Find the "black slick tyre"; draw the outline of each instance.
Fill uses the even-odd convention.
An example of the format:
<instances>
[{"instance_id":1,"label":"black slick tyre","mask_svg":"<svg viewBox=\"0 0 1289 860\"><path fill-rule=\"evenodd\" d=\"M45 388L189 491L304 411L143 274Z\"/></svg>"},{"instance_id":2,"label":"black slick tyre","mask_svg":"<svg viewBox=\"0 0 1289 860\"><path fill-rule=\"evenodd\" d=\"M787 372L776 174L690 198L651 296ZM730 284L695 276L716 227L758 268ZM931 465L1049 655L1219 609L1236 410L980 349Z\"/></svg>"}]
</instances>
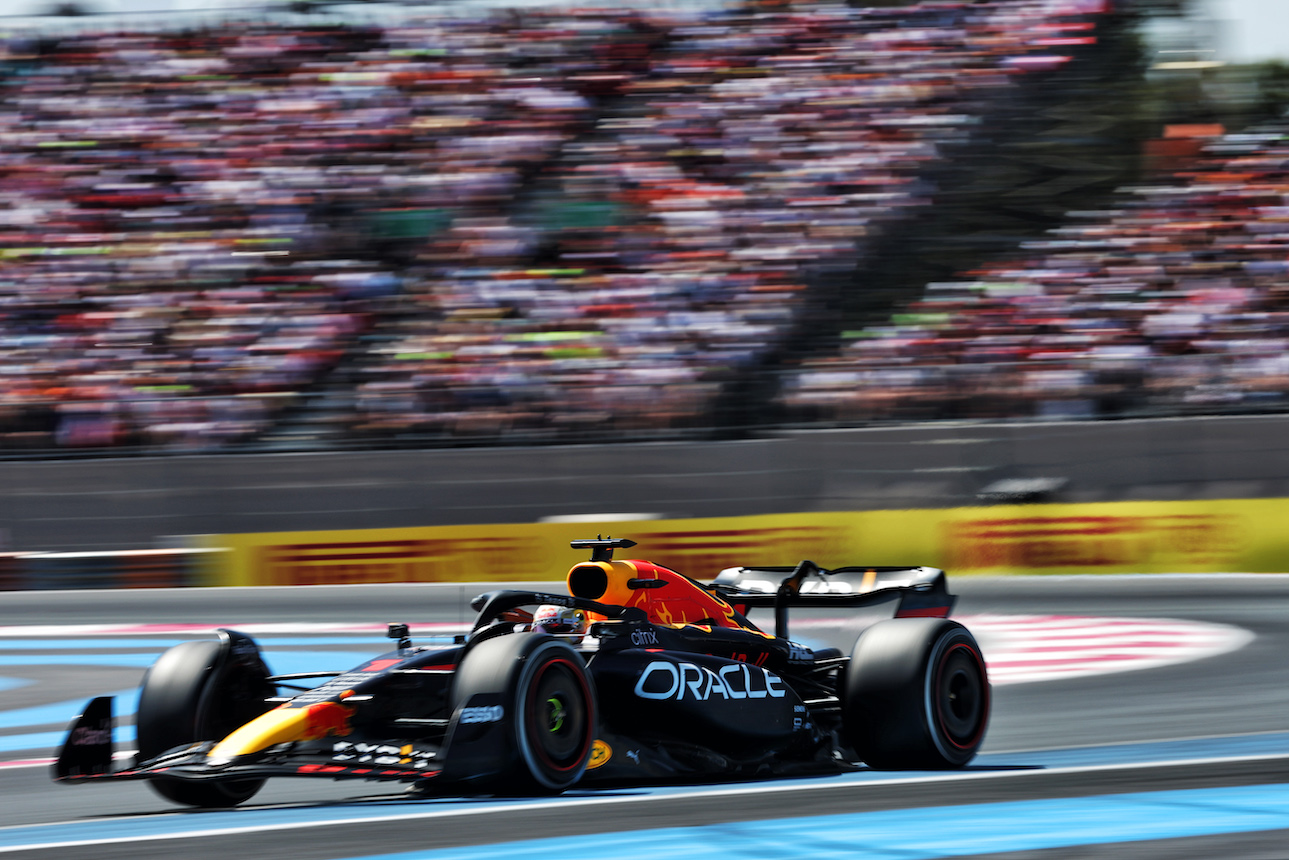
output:
<instances>
[{"instance_id":1,"label":"black slick tyre","mask_svg":"<svg viewBox=\"0 0 1289 860\"><path fill-rule=\"evenodd\" d=\"M498 696L509 718L507 741L510 745L509 765L488 782L496 793L531 794L559 793L577 783L587 768L597 731L597 705L594 685L581 656L566 642L540 634L515 634L489 639L471 649L458 670L453 694L454 710L460 708L477 695Z\"/></svg>"},{"instance_id":2,"label":"black slick tyre","mask_svg":"<svg viewBox=\"0 0 1289 860\"><path fill-rule=\"evenodd\" d=\"M953 620L934 618L898 618L876 623L861 634L853 649L842 687L844 726L847 738L862 761L875 769L938 769L962 767L972 760L982 743L989 717L991 698L984 658L971 632Z\"/></svg>"},{"instance_id":3,"label":"black slick tyre","mask_svg":"<svg viewBox=\"0 0 1289 860\"><path fill-rule=\"evenodd\" d=\"M226 656L220 642L203 640L184 642L169 649L150 667L143 680L136 715L136 729L139 761L146 761L175 747L206 740L220 740L265 708L246 701L245 690L237 687L231 672L222 665ZM159 778L148 780L150 787L163 797L179 804L201 807L224 807L236 805L252 797L263 785L264 779L244 779L196 782L176 779Z\"/></svg>"}]
</instances>

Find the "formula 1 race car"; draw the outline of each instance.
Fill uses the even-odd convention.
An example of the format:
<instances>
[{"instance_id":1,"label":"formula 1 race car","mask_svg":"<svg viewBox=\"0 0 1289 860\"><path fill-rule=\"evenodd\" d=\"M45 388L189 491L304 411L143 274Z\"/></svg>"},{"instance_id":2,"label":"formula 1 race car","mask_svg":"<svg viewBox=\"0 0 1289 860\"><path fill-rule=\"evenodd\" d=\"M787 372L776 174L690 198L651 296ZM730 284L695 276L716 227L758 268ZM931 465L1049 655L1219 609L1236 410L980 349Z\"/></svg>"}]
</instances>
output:
<instances>
[{"instance_id":1,"label":"formula 1 race car","mask_svg":"<svg viewBox=\"0 0 1289 860\"><path fill-rule=\"evenodd\" d=\"M136 716L138 756L122 769L113 770L112 698L94 698L71 727L54 767L54 779L73 784L144 778L161 795L178 803L204 807L235 805L253 796L269 776L405 781L422 793L554 794L574 786L835 773L859 768L928 769L960 767L971 761L982 741L990 710L990 691L983 654L966 628L947 618L955 598L947 592L944 571L923 567L820 568L807 560L793 567L731 568L707 585L645 560L614 560L613 551L636 545L631 539L596 539L571 542L592 555L567 573L568 596L531 591L494 591L475 598L473 631L437 647L412 645L406 624L389 625L398 647L347 672L274 676L250 636L222 629L217 640L188 641L168 649L143 678ZM865 626L848 654L830 646L813 649L788 639L789 608L878 606L892 604L895 616ZM773 609L775 633L763 632L747 618L753 608ZM309 678L328 679L311 689L296 685Z\"/></svg>"}]
</instances>

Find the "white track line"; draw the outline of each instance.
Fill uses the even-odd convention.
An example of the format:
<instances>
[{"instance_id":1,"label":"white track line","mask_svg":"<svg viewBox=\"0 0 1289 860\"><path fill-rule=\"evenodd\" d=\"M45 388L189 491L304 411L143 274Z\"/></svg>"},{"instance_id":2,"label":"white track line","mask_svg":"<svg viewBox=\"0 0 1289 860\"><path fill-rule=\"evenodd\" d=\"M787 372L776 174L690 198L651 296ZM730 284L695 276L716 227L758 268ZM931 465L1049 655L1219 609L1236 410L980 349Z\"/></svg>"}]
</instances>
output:
<instances>
[{"instance_id":1,"label":"white track line","mask_svg":"<svg viewBox=\"0 0 1289 860\"><path fill-rule=\"evenodd\" d=\"M1251 761L1289 761L1289 754L1264 755L1204 758L1146 763L1126 763L1061 767L1027 770L975 771L858 781L816 780L794 781L773 781L758 785L673 791L661 794L598 796L567 794L548 801L524 802L485 802L477 807L449 804L449 808L371 816L339 817L303 821L189 830L172 833L141 834L55 842L33 842L0 847L0 853L131 843L228 836L334 826L375 824L379 823L508 813L518 810L552 810L567 814L572 806L597 808L680 798L689 799L726 798L738 795L776 794L832 788L873 787L972 780L1029 779L1037 776L1071 775L1135 770L1146 767L1167 768L1200 765L1220 765ZM83 819L37 825L18 825L0 828L0 833L28 827L47 828L84 824ZM137 815L126 818L107 817L96 821L102 826L118 821L139 821ZM163 813L157 817L167 817L183 813Z\"/></svg>"}]
</instances>

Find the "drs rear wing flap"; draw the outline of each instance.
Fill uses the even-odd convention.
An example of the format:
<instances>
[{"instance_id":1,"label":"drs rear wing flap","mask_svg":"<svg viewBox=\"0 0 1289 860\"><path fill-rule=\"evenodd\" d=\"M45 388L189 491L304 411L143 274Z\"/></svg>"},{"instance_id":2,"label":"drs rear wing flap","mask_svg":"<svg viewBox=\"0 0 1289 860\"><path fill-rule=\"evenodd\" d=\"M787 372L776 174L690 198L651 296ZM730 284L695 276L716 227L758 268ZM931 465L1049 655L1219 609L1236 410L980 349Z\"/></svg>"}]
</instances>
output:
<instances>
[{"instance_id":1,"label":"drs rear wing flap","mask_svg":"<svg viewBox=\"0 0 1289 860\"><path fill-rule=\"evenodd\" d=\"M737 567L723 570L711 586L725 599L739 608L774 607L777 616L789 607L871 606L893 600L898 601L894 617L948 617L957 599L948 592L946 574L942 569L922 566L899 566L843 567L831 570L821 568L809 561L803 561L795 567Z\"/></svg>"}]
</instances>

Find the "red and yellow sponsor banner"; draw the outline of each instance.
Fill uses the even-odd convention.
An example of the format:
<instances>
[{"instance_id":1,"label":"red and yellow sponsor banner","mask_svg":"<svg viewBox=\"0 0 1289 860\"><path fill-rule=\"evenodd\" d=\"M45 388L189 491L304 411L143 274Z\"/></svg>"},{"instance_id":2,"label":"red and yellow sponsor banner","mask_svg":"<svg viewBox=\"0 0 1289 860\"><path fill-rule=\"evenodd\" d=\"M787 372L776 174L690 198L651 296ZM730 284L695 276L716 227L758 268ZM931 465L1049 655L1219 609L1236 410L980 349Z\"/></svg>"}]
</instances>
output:
<instances>
[{"instance_id":1,"label":"red and yellow sponsor banner","mask_svg":"<svg viewBox=\"0 0 1289 860\"><path fill-rule=\"evenodd\" d=\"M522 558L536 549L531 539L503 534L474 537L459 535L456 530L435 529L435 534L403 535L414 530L400 530L387 538L384 530L316 533L283 538L270 543L246 546L247 557L239 560L256 584L277 585L336 584L493 580L504 581L513 579L521 569Z\"/></svg>"},{"instance_id":2,"label":"red and yellow sponsor banner","mask_svg":"<svg viewBox=\"0 0 1289 860\"><path fill-rule=\"evenodd\" d=\"M202 537L203 545L228 549L217 581L230 585L283 585L469 581L494 582L562 580L570 567L587 557L569 547L570 540L601 535L633 538L640 546L616 552L619 559L644 558L699 579L712 579L724 568L738 566L792 566L807 558L825 568L870 565L927 565L958 574L1031 574L1289 571L1289 499L1178 502L1132 502L1002 506L971 508L782 514L750 517L616 522L506 524L315 532L257 533Z\"/></svg>"},{"instance_id":3,"label":"red and yellow sponsor banner","mask_svg":"<svg viewBox=\"0 0 1289 860\"><path fill-rule=\"evenodd\" d=\"M1289 557L1268 567L1260 559L1255 535L1261 534L1274 542L1273 523L1284 515L1269 512L1265 502L1177 503L1141 503L1029 506L954 511L942 525L942 567L965 573L1129 573L1246 571L1289 568Z\"/></svg>"},{"instance_id":4,"label":"red and yellow sponsor banner","mask_svg":"<svg viewBox=\"0 0 1289 860\"><path fill-rule=\"evenodd\" d=\"M1141 501L1077 504L1023 505L952 509L935 514L938 551L932 564L955 573L1020 574L1289 572L1289 498L1186 501Z\"/></svg>"},{"instance_id":5,"label":"red and yellow sponsor banner","mask_svg":"<svg viewBox=\"0 0 1289 860\"><path fill-rule=\"evenodd\" d=\"M258 533L202 536L203 544L229 549L221 581L229 585L290 585L394 582L521 581L563 580L571 566L587 559L587 552L570 548L569 541L601 534L631 538L640 545L634 549L617 551L618 558L644 558L699 578L713 578L722 568L740 565L793 565L807 557L824 566L845 564L854 526L851 514L791 515L765 517L589 523L538 523L315 532Z\"/></svg>"}]
</instances>

